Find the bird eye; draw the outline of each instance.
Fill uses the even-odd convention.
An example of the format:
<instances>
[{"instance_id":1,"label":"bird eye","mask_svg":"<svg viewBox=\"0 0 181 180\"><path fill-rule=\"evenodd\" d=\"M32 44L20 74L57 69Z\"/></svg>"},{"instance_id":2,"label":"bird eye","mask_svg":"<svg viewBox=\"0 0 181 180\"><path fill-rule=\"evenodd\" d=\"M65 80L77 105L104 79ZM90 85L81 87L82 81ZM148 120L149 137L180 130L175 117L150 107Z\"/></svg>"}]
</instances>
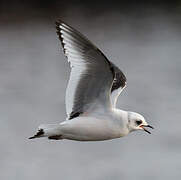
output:
<instances>
[{"instance_id":1,"label":"bird eye","mask_svg":"<svg viewBox=\"0 0 181 180\"><path fill-rule=\"evenodd\" d=\"M138 125L142 124L142 121L141 120L137 120L136 123Z\"/></svg>"}]
</instances>

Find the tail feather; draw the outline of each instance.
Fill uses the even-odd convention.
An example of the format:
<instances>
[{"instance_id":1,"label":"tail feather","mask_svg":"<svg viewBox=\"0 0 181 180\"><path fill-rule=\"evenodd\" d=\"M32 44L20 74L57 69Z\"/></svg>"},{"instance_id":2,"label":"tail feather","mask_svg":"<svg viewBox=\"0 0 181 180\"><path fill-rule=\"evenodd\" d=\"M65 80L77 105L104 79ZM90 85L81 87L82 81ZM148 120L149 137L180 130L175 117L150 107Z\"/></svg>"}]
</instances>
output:
<instances>
[{"instance_id":1,"label":"tail feather","mask_svg":"<svg viewBox=\"0 0 181 180\"><path fill-rule=\"evenodd\" d=\"M38 128L38 132L33 136L28 139L31 139L43 137L51 137L48 139L60 139L61 135L60 129L60 125L58 124L42 124L44 125L40 125Z\"/></svg>"},{"instance_id":2,"label":"tail feather","mask_svg":"<svg viewBox=\"0 0 181 180\"><path fill-rule=\"evenodd\" d=\"M44 130L43 129L39 129L38 132L33 136L28 138L31 139L32 139L40 137L43 135L44 135Z\"/></svg>"}]
</instances>

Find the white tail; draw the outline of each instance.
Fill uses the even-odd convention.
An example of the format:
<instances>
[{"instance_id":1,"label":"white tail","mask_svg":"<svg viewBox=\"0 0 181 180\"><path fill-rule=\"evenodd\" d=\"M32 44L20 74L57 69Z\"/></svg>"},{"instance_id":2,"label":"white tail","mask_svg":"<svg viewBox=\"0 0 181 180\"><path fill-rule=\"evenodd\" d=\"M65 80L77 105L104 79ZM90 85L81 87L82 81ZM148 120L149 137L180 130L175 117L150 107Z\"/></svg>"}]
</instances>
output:
<instances>
[{"instance_id":1,"label":"white tail","mask_svg":"<svg viewBox=\"0 0 181 180\"><path fill-rule=\"evenodd\" d=\"M28 139L31 139L43 137L48 137L50 139L61 139L61 137L60 124L43 124L38 127L38 132L33 136Z\"/></svg>"}]
</instances>

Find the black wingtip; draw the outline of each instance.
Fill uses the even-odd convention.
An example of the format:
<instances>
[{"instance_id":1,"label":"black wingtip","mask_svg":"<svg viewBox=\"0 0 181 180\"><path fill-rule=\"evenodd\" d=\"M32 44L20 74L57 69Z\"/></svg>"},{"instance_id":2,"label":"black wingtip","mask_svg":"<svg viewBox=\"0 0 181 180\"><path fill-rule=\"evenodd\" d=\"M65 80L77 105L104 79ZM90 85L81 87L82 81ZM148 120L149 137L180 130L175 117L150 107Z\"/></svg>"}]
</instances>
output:
<instances>
[{"instance_id":1,"label":"black wingtip","mask_svg":"<svg viewBox=\"0 0 181 180\"><path fill-rule=\"evenodd\" d=\"M59 24L63 23L65 22L60 19L57 19L55 22L56 25L61 25Z\"/></svg>"},{"instance_id":2,"label":"black wingtip","mask_svg":"<svg viewBox=\"0 0 181 180\"><path fill-rule=\"evenodd\" d=\"M43 129L39 129L37 133L38 134L36 134L33 136L28 138L28 139L32 139L40 137L44 134L44 130Z\"/></svg>"},{"instance_id":3,"label":"black wingtip","mask_svg":"<svg viewBox=\"0 0 181 180\"><path fill-rule=\"evenodd\" d=\"M37 137L33 136L31 137L27 138L29 139L33 139Z\"/></svg>"},{"instance_id":4,"label":"black wingtip","mask_svg":"<svg viewBox=\"0 0 181 180\"><path fill-rule=\"evenodd\" d=\"M65 54L65 47L64 49L65 43L64 45L63 38L61 36L61 30L60 25L65 22L63 22L63 21L59 19L59 21L58 19L55 23L56 27L56 32L58 36L62 46L64 54Z\"/></svg>"},{"instance_id":5,"label":"black wingtip","mask_svg":"<svg viewBox=\"0 0 181 180\"><path fill-rule=\"evenodd\" d=\"M59 35L58 33L60 30L60 26L62 23L62 21L60 20L59 20L55 21L55 23L56 27L55 25L57 32L58 36Z\"/></svg>"},{"instance_id":6,"label":"black wingtip","mask_svg":"<svg viewBox=\"0 0 181 180\"><path fill-rule=\"evenodd\" d=\"M58 31L60 28L59 26L61 25L61 21L57 20L56 22L55 20L55 25L57 26L55 26Z\"/></svg>"},{"instance_id":7,"label":"black wingtip","mask_svg":"<svg viewBox=\"0 0 181 180\"><path fill-rule=\"evenodd\" d=\"M60 25L64 25L63 24L67 26L68 26L63 20L59 19L58 18L55 22L55 25L57 26L55 26L58 32L60 29Z\"/></svg>"}]
</instances>

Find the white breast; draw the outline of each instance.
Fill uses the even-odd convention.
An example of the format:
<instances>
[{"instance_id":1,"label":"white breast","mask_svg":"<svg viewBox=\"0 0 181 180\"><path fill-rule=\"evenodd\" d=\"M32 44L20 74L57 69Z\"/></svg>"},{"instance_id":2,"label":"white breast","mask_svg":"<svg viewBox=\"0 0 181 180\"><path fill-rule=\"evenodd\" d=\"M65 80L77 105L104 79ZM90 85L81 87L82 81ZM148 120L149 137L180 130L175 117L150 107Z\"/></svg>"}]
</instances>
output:
<instances>
[{"instance_id":1,"label":"white breast","mask_svg":"<svg viewBox=\"0 0 181 180\"><path fill-rule=\"evenodd\" d=\"M125 130L120 126L120 124L115 121L109 119L105 117L103 120L103 118L87 117L78 117L66 122L61 123L61 127L62 137L66 139L69 139L83 141L95 141L112 139L121 137L122 136L126 135L127 133L125 135Z\"/></svg>"}]
</instances>

